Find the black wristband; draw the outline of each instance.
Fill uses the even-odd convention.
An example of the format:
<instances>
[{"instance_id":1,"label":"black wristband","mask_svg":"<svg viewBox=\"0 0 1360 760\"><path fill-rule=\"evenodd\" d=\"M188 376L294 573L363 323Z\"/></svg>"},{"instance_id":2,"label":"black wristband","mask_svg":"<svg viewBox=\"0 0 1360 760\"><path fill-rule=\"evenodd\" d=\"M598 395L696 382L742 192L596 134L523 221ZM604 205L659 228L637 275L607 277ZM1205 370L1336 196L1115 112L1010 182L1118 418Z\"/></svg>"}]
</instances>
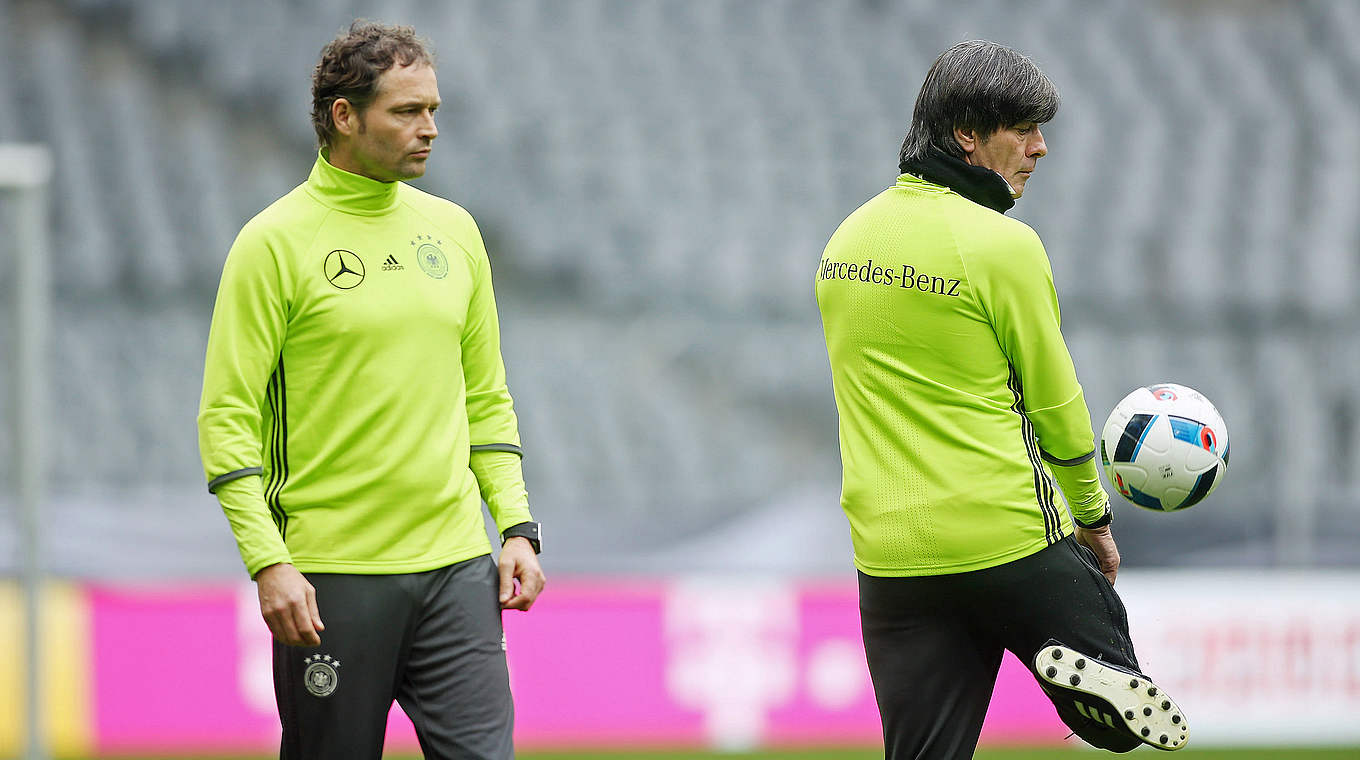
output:
<instances>
[{"instance_id":1,"label":"black wristband","mask_svg":"<svg viewBox=\"0 0 1360 760\"><path fill-rule=\"evenodd\" d=\"M1102 516L1092 523L1084 523L1074 517L1074 521L1076 525L1084 529L1096 529L1110 525L1112 521L1112 507L1107 503L1105 508L1105 512Z\"/></svg>"},{"instance_id":2,"label":"black wristband","mask_svg":"<svg viewBox=\"0 0 1360 760\"><path fill-rule=\"evenodd\" d=\"M536 554L541 553L541 524L533 521L528 521L508 527L501 535L503 544L511 537L521 537L528 540Z\"/></svg>"}]
</instances>

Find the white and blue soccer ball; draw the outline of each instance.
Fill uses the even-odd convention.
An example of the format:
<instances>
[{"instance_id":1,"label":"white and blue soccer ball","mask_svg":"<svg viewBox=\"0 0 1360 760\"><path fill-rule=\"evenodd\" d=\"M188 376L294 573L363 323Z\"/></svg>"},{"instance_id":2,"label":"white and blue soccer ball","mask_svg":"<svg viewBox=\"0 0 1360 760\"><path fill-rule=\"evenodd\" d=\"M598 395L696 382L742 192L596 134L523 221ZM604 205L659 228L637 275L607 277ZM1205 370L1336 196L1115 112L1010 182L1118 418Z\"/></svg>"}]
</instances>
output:
<instances>
[{"instance_id":1,"label":"white and blue soccer ball","mask_svg":"<svg viewBox=\"0 0 1360 760\"><path fill-rule=\"evenodd\" d=\"M1127 395L1112 411L1104 425L1100 443L1101 460L1110 484L1124 497L1140 507L1156 511L1175 511L1190 507L1206 498L1223 479L1229 459L1229 441L1227 428L1219 412L1205 396L1191 388L1176 384L1164 383L1139 388Z\"/></svg>"}]
</instances>

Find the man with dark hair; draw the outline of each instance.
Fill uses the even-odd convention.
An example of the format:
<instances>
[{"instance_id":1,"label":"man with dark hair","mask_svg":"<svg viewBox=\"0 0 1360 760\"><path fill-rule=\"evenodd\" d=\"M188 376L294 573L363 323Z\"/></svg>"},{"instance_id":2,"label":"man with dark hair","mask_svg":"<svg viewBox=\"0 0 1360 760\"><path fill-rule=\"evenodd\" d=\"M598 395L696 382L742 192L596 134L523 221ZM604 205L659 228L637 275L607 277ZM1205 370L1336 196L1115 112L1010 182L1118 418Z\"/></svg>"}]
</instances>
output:
<instances>
[{"instance_id":1,"label":"man with dark hair","mask_svg":"<svg viewBox=\"0 0 1360 760\"><path fill-rule=\"evenodd\" d=\"M816 284L839 414L843 468L842 506L850 521L859 583L864 646L883 723L887 759L972 758L1004 650L1028 663L1064 722L1088 743L1122 753L1145 743L1166 750L1183 748L1189 735L1183 712L1139 671L1122 603L1112 587L1120 559L1110 532L1110 503L1098 479L1089 413L1059 326L1058 305L1046 252L1032 228L1005 216L1047 150L1039 125L1052 119L1060 101L1053 85L1026 56L994 43L971 40L950 48L931 66L917 100L896 184L854 211L831 237L817 271Z\"/></svg>"},{"instance_id":2,"label":"man with dark hair","mask_svg":"<svg viewBox=\"0 0 1360 760\"><path fill-rule=\"evenodd\" d=\"M217 495L258 592L263 616L274 637L274 679L283 732L282 758L379 758L394 698L412 720L426 758L511 759L513 713L500 617L502 609L528 610L545 584L538 560L540 533L530 514L521 470L518 425L506 384L488 257L475 221L460 207L402 182L422 176L437 132L433 115L441 102L431 54L410 28L358 22L325 47L313 76L313 120L321 148L309 179L245 224L225 262L208 342L199 423L201 452L210 491ZM494 563L480 506L484 499L504 542Z\"/></svg>"}]
</instances>

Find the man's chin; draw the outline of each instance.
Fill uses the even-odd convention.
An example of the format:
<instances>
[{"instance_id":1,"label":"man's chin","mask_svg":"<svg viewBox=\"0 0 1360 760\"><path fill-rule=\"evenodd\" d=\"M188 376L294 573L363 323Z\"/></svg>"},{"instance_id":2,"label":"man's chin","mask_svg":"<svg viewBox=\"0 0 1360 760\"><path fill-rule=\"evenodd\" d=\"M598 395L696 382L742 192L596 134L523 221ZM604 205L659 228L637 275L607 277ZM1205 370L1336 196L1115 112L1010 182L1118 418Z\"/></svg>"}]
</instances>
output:
<instances>
[{"instance_id":1,"label":"man's chin","mask_svg":"<svg viewBox=\"0 0 1360 760\"><path fill-rule=\"evenodd\" d=\"M414 161L408 163L402 167L398 179L403 180L408 180L422 177L426 172L426 165L424 160Z\"/></svg>"}]
</instances>

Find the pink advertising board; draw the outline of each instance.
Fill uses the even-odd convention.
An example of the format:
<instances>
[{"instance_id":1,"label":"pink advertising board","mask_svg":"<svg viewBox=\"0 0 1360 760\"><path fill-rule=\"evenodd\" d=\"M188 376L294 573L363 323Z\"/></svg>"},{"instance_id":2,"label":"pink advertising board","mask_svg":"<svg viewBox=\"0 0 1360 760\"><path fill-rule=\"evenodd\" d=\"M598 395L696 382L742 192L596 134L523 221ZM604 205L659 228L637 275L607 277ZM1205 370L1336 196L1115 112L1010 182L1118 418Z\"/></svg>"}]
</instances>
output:
<instances>
[{"instance_id":1,"label":"pink advertising board","mask_svg":"<svg viewBox=\"0 0 1360 760\"><path fill-rule=\"evenodd\" d=\"M505 614L512 684L517 704L517 738L521 746L547 747L639 745L741 747L802 744L877 744L880 727L859 637L857 602L854 585L723 578L690 578L661 581L557 579L532 612ZM111 753L191 751L266 751L278 745L278 724L272 697L269 635L259 617L253 585L89 589L96 750ZM994 742L1057 743L1067 734L1023 666L1006 658L982 739ZM416 745L410 723L395 708L389 726L389 747L412 748Z\"/></svg>"}]
</instances>

